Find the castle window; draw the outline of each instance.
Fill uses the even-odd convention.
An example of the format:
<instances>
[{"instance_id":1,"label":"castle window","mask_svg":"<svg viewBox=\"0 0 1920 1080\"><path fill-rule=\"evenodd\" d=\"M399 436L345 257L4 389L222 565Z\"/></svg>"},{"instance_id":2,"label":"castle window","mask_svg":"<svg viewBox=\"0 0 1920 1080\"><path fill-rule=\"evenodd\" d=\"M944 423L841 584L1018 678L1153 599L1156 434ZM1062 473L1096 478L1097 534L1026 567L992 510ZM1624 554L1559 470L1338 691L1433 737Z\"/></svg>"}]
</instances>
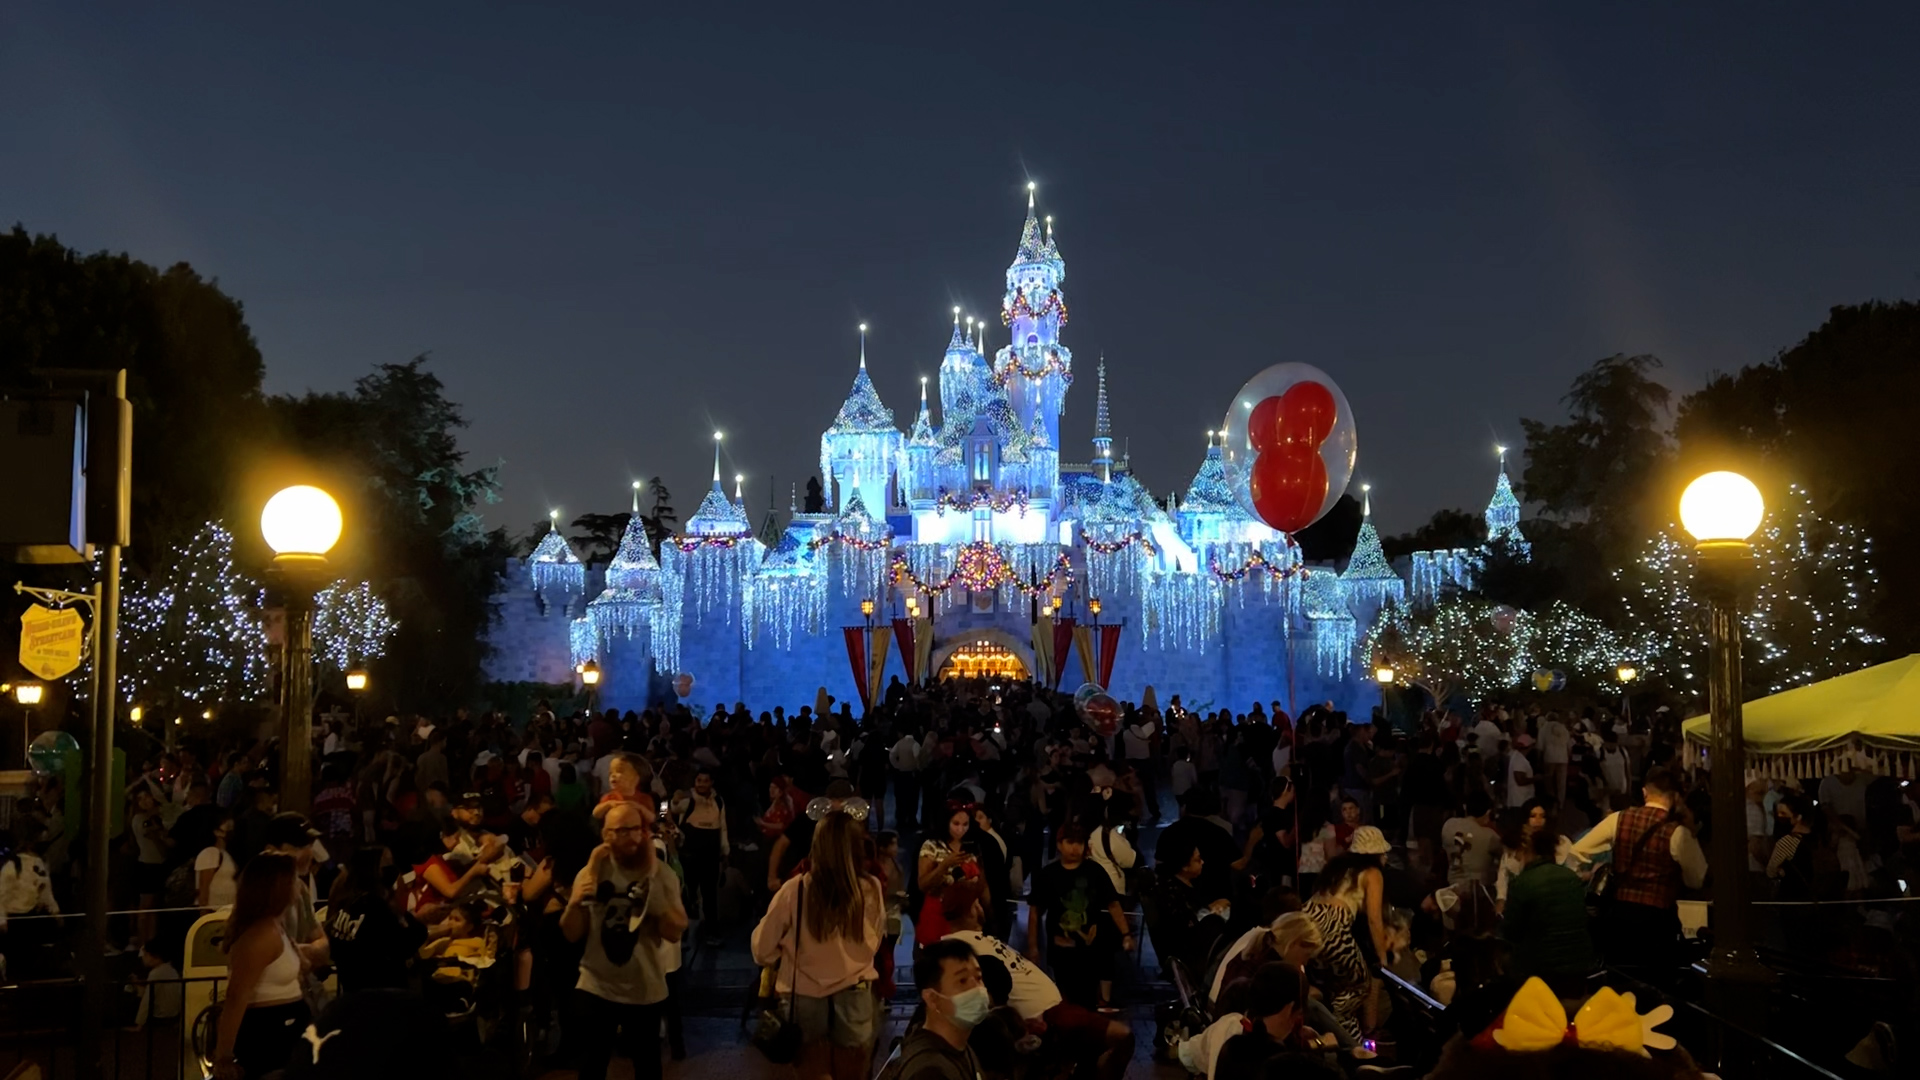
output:
<instances>
[{"instance_id":1,"label":"castle window","mask_svg":"<svg viewBox=\"0 0 1920 1080\"><path fill-rule=\"evenodd\" d=\"M992 512L990 508L985 506L973 509L973 540L978 541L987 541L992 539Z\"/></svg>"},{"instance_id":2,"label":"castle window","mask_svg":"<svg viewBox=\"0 0 1920 1080\"><path fill-rule=\"evenodd\" d=\"M974 480L979 481L991 481L991 454L988 445L983 441L975 444L974 459Z\"/></svg>"}]
</instances>

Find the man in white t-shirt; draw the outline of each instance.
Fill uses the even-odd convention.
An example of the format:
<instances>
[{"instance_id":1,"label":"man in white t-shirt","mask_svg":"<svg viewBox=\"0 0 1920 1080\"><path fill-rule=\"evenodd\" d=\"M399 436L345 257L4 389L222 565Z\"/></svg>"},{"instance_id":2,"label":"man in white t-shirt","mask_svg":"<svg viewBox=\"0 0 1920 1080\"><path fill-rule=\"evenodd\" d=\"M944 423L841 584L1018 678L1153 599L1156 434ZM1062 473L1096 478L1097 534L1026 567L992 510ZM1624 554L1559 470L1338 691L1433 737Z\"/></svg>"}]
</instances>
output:
<instances>
[{"instance_id":1,"label":"man in white t-shirt","mask_svg":"<svg viewBox=\"0 0 1920 1080\"><path fill-rule=\"evenodd\" d=\"M1865 830L1867 792L1875 778L1871 773L1871 760L1856 752L1849 755L1840 771L1821 780L1817 793L1820 806L1844 817L1850 817L1854 831Z\"/></svg>"},{"instance_id":2,"label":"man in white t-shirt","mask_svg":"<svg viewBox=\"0 0 1920 1080\"><path fill-rule=\"evenodd\" d=\"M1507 791L1507 806L1512 809L1522 806L1535 796L1536 783L1532 765L1526 752L1532 745L1531 736L1520 735L1507 755L1506 787Z\"/></svg>"},{"instance_id":3,"label":"man in white t-shirt","mask_svg":"<svg viewBox=\"0 0 1920 1080\"><path fill-rule=\"evenodd\" d=\"M1548 713L1540 725L1540 751L1548 785L1557 806L1565 806L1567 778L1573 734L1557 713Z\"/></svg>"}]
</instances>

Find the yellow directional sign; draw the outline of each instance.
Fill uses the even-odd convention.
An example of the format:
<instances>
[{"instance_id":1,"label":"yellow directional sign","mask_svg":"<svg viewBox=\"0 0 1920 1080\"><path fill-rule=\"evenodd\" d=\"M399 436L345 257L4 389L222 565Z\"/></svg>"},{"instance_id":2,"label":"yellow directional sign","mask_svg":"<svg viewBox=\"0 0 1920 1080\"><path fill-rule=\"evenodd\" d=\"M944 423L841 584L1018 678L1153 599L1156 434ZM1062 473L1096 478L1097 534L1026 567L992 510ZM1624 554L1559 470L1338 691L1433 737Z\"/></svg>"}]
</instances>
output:
<instances>
[{"instance_id":1,"label":"yellow directional sign","mask_svg":"<svg viewBox=\"0 0 1920 1080\"><path fill-rule=\"evenodd\" d=\"M22 613L19 660L22 666L42 679L51 680L65 676L77 668L83 656L86 639L86 628L80 612L75 608L55 609L35 604Z\"/></svg>"}]
</instances>

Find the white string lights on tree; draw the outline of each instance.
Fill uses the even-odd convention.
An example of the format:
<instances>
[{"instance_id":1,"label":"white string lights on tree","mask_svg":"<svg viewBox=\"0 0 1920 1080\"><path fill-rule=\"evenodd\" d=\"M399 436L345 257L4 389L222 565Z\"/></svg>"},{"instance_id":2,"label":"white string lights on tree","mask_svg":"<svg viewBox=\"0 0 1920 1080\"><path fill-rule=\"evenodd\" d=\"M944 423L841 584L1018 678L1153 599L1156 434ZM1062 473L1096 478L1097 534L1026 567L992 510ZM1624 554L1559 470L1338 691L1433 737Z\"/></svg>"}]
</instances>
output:
<instances>
[{"instance_id":1,"label":"white string lights on tree","mask_svg":"<svg viewBox=\"0 0 1920 1080\"><path fill-rule=\"evenodd\" d=\"M1870 539L1854 527L1817 512L1805 488L1791 484L1780 504L1771 507L1754 539L1755 565L1753 589L1741 619L1746 640L1744 670L1750 688L1773 694L1872 664L1883 639L1866 624L1866 611L1880 590ZM1627 622L1664 657L1677 688L1704 693L1706 670L1705 602L1694 582L1694 549L1674 525L1650 539L1635 563L1614 573L1625 598Z\"/></svg>"},{"instance_id":2,"label":"white string lights on tree","mask_svg":"<svg viewBox=\"0 0 1920 1080\"><path fill-rule=\"evenodd\" d=\"M267 639L259 610L260 586L233 565L233 536L218 522L206 522L184 547L175 550L163 570L150 581L130 583L122 600L120 687L127 700L247 701L262 698L268 690Z\"/></svg>"},{"instance_id":3,"label":"white string lights on tree","mask_svg":"<svg viewBox=\"0 0 1920 1080\"><path fill-rule=\"evenodd\" d=\"M335 671L344 672L355 665L385 656L387 645L400 626L386 604L365 581L355 584L340 582L320 591L314 598L313 625L314 656Z\"/></svg>"}]
</instances>

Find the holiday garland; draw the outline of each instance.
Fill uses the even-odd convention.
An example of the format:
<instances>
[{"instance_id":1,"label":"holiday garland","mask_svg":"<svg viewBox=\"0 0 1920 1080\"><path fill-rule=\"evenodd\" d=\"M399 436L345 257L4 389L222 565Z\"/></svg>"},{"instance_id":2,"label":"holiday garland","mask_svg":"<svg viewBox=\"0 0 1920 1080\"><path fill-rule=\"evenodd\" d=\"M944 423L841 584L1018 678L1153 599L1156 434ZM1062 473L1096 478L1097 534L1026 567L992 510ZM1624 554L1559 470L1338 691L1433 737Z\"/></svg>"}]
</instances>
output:
<instances>
[{"instance_id":1,"label":"holiday garland","mask_svg":"<svg viewBox=\"0 0 1920 1080\"><path fill-rule=\"evenodd\" d=\"M1061 590L1072 587L1074 576L1070 560L1065 553L1060 553L1046 576L1035 583L1022 582L1015 574L997 545L990 541L975 541L961 546L956 553L953 570L940 581L928 581L914 574L904 554L895 556L891 567L894 584L909 583L921 592L942 594L956 586L971 592L986 592L1004 585L1015 587L1022 595L1033 596L1053 592L1056 580L1061 580Z\"/></svg>"},{"instance_id":2,"label":"holiday garland","mask_svg":"<svg viewBox=\"0 0 1920 1080\"><path fill-rule=\"evenodd\" d=\"M729 550L740 544L754 540L751 535L713 536L689 536L681 535L669 538L666 542L686 553L692 553L704 547L717 547Z\"/></svg>"},{"instance_id":3,"label":"holiday garland","mask_svg":"<svg viewBox=\"0 0 1920 1080\"><path fill-rule=\"evenodd\" d=\"M1030 380L1038 379L1050 374L1059 376L1063 381L1070 384L1073 378L1070 368L1057 349L1048 347L1046 360L1036 367L1028 368L1020 363L1017 350L1011 347L1001 351L1007 358L1005 365L997 367L991 372L991 381L996 388L1004 388L1015 374Z\"/></svg>"},{"instance_id":4,"label":"holiday garland","mask_svg":"<svg viewBox=\"0 0 1920 1080\"><path fill-rule=\"evenodd\" d=\"M943 486L936 499L936 514L943 516L948 509L961 510L972 510L986 507L997 513L1003 513L1016 508L1023 518L1029 506L1029 493L1025 487L1018 488L1003 496L981 490L972 491L964 501Z\"/></svg>"},{"instance_id":5,"label":"holiday garland","mask_svg":"<svg viewBox=\"0 0 1920 1080\"><path fill-rule=\"evenodd\" d=\"M1063 297L1058 290L1051 290L1038 309L1033 308L1028 300L1024 289L1018 289L1012 302L1003 308L1003 325L1010 325L1014 319L1024 316L1044 317L1051 312L1058 310L1060 324L1064 325L1069 322L1069 311Z\"/></svg>"},{"instance_id":6,"label":"holiday garland","mask_svg":"<svg viewBox=\"0 0 1920 1080\"><path fill-rule=\"evenodd\" d=\"M1143 532L1138 531L1114 541L1097 541L1083 529L1079 534L1083 543L1091 552L1103 555L1111 555L1123 550L1136 543L1140 544L1148 555L1155 554L1157 550L1150 537Z\"/></svg>"},{"instance_id":7,"label":"holiday garland","mask_svg":"<svg viewBox=\"0 0 1920 1080\"><path fill-rule=\"evenodd\" d=\"M1262 553L1256 550L1237 568L1232 570L1224 570L1216 557L1209 560L1209 568L1212 573L1223 581L1240 581L1256 570L1261 570L1277 578L1296 576L1305 577L1310 576L1310 571L1303 566L1285 567L1277 567L1268 561Z\"/></svg>"}]
</instances>

